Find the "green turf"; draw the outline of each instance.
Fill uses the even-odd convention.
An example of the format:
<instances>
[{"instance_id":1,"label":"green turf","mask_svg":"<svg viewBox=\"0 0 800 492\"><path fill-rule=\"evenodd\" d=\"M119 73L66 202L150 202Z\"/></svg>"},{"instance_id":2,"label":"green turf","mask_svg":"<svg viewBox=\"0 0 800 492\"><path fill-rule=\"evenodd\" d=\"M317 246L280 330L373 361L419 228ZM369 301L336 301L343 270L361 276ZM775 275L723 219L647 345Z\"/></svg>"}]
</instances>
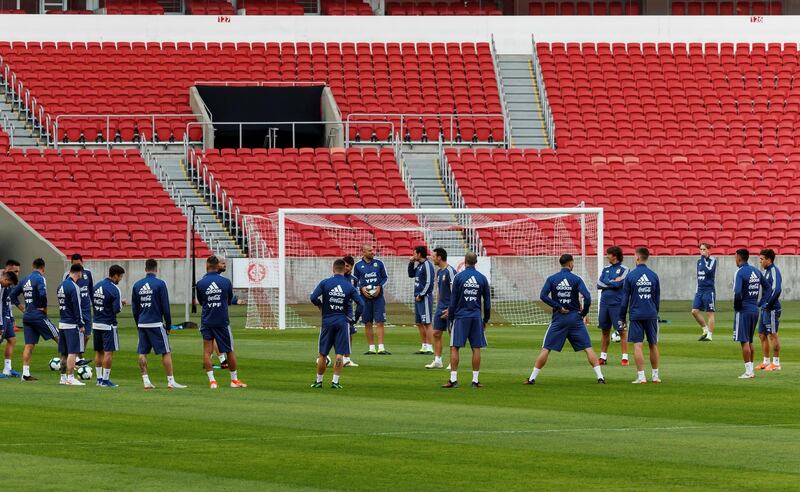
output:
<instances>
[{"instance_id":1,"label":"green turf","mask_svg":"<svg viewBox=\"0 0 800 492\"><path fill-rule=\"evenodd\" d=\"M241 375L251 388L209 390L200 363L200 341L197 332L175 332L172 336L178 380L190 386L186 391L167 392L161 366L151 357L151 375L158 390L143 392L135 361L135 335L128 317L121 325L122 352L117 355L112 378L122 386L116 389L62 387L46 366L54 351L52 343L38 347L32 367L42 380L34 384L0 379L0 407L5 415L0 433L0 489L5 490L267 490L559 490L614 489L797 490L800 483L800 396L796 353L800 350L800 304L786 304L782 328L784 370L745 382L736 378L743 371L738 344L731 341L731 306L722 302L718 332L713 344L697 343L698 328L690 323L687 303L667 303L662 316L672 322L662 327L662 385L631 386L636 370L618 366L619 344L612 345L612 364L605 369L608 385L598 387L582 356L572 353L554 354L535 387L521 386L541 343L543 327L515 328L490 326L481 379L486 388L439 389L448 374L423 368L430 358L410 354L419 346L414 328L391 328L387 341L392 357L354 357L362 367L344 369L342 392L331 390L329 374L324 389L310 390L317 334L312 329L281 332L243 330L242 310L234 320ZM469 382L469 366L461 365L461 382ZM355 338L359 352L365 349L361 333ZM219 381L226 381L226 373L217 371Z\"/></svg>"}]
</instances>

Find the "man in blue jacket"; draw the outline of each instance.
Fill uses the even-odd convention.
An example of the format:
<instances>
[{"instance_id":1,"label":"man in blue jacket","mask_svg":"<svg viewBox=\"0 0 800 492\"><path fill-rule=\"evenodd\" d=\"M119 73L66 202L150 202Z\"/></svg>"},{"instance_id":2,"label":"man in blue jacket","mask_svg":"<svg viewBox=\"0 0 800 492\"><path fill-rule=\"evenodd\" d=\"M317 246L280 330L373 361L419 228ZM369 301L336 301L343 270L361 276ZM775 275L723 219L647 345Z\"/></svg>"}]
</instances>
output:
<instances>
[{"instance_id":1,"label":"man in blue jacket","mask_svg":"<svg viewBox=\"0 0 800 492\"><path fill-rule=\"evenodd\" d=\"M574 257L569 254L564 254L558 259L562 270L549 277L545 282L540 293L540 299L551 308L553 312L551 322L546 331L542 348L535 362L533 371L524 384L533 385L541 370L545 365L552 350L560 352L566 341L570 341L574 351L585 351L588 363L592 366L596 376L598 384L606 384L598 359L592 348L591 341L585 322L585 318L589 311L591 304L591 296L582 278L572 272L574 265ZM580 301L579 296L583 296L583 305Z\"/></svg>"},{"instance_id":2,"label":"man in blue jacket","mask_svg":"<svg viewBox=\"0 0 800 492\"><path fill-rule=\"evenodd\" d=\"M133 285L132 294L132 309L134 320L138 330L139 338L138 348L139 364L145 390L155 389L148 375L147 355L152 351L161 356L167 377L168 389L182 389L187 386L176 383L173 373L173 364L168 336L168 331L171 327L171 318L168 291L166 285L163 280L157 278L158 268L157 260L148 259L145 264L146 276Z\"/></svg>"},{"instance_id":3,"label":"man in blue jacket","mask_svg":"<svg viewBox=\"0 0 800 492\"><path fill-rule=\"evenodd\" d=\"M428 258L427 249L423 244L416 247L408 265L408 276L414 279L414 300L415 322L421 338L421 348L415 354L433 354L432 334L433 310L433 296L435 273L433 265Z\"/></svg>"},{"instance_id":4,"label":"man in blue jacket","mask_svg":"<svg viewBox=\"0 0 800 492\"><path fill-rule=\"evenodd\" d=\"M352 302L349 307L347 315L350 326L349 330L350 338L350 347L352 351L353 336L357 333L357 324L363 314L361 308L357 307L353 313ZM353 274L355 262L353 256L347 255L342 258L345 263L345 269L344 276L352 285L358 289L358 280ZM352 354L343 354L343 365L346 367L359 367L359 364L352 360L350 356Z\"/></svg>"},{"instance_id":5,"label":"man in blue jacket","mask_svg":"<svg viewBox=\"0 0 800 492\"><path fill-rule=\"evenodd\" d=\"M92 272L84 267L81 278L76 281L80 291L82 312L85 324L84 339L84 345L85 347L93 331L92 314L92 295L94 291L94 286ZM79 265L83 267L83 259L80 254L76 253L71 256L71 265ZM80 353L76 363L79 367L89 364L89 361L84 358L84 354ZM66 272L65 279L69 276L69 272Z\"/></svg>"},{"instance_id":6,"label":"man in blue jacket","mask_svg":"<svg viewBox=\"0 0 800 492\"><path fill-rule=\"evenodd\" d=\"M697 286L691 313L704 332L697 341L708 342L712 340L715 323L715 277L717 262L716 258L712 257L710 252L711 244L704 242L699 245L700 253L700 257L697 262ZM707 312L707 320L703 318L702 312Z\"/></svg>"},{"instance_id":7,"label":"man in blue jacket","mask_svg":"<svg viewBox=\"0 0 800 492\"><path fill-rule=\"evenodd\" d=\"M448 318L452 320L452 330L450 346L450 379L441 387L448 388L454 388L458 386L457 372L459 364L459 349L465 346L468 340L472 351L472 388L480 388L479 375L481 360L481 348L487 345L485 330L491 316L491 296L489 283L485 276L476 269L478 258L474 252L470 252L465 255L465 269L456 275L452 285L450 303L448 309Z\"/></svg>"},{"instance_id":8,"label":"man in blue jacket","mask_svg":"<svg viewBox=\"0 0 800 492\"><path fill-rule=\"evenodd\" d=\"M778 268L774 265L775 253L773 249L763 249L760 253L760 265L764 270L763 276L764 282L762 296L759 305L761 312L759 327L758 331L763 353L763 363L756 367L757 370L776 371L781 371L780 358L780 342L778 333L781 310L780 296L782 289L782 277ZM772 350L772 362L769 361L770 353L770 346Z\"/></svg>"},{"instance_id":9,"label":"man in blue jacket","mask_svg":"<svg viewBox=\"0 0 800 492\"><path fill-rule=\"evenodd\" d=\"M228 361L232 388L247 388L246 384L238 379L238 366L234 348L233 336L230 323L228 306L234 303L232 283L219 273L220 260L215 256L210 256L206 262L207 274L196 283L197 299L202 308L200 332L203 339L203 364L206 371L211 389L217 389L218 385L214 376L211 358L215 342L220 353L224 353Z\"/></svg>"},{"instance_id":10,"label":"man in blue jacket","mask_svg":"<svg viewBox=\"0 0 800 492\"><path fill-rule=\"evenodd\" d=\"M93 341L95 353L95 366L97 373L97 386L108 387L118 387L110 379L113 357L113 353L119 350L119 346L117 314L121 312L124 303L118 285L126 271L120 265L112 265L109 269L108 277L94 286L92 297L94 313Z\"/></svg>"},{"instance_id":11,"label":"man in blue jacket","mask_svg":"<svg viewBox=\"0 0 800 492\"><path fill-rule=\"evenodd\" d=\"M737 269L734 280L734 341L740 343L745 367L745 371L738 379L754 379L753 356L754 358L753 341L755 329L758 322L758 306L759 294L764 281L760 271L748 263L750 252L746 249L738 249L735 254Z\"/></svg>"},{"instance_id":12,"label":"man in blue jacket","mask_svg":"<svg viewBox=\"0 0 800 492\"><path fill-rule=\"evenodd\" d=\"M383 262L375 258L373 249L371 245L366 244L362 246L362 259L355 264L352 274L358 279L358 287L363 298L364 306L362 317L365 327L365 333L368 344L368 350L363 355L392 355L386 349L384 343L384 329L386 318L386 305L384 293L384 288L388 281L388 275ZM377 351L375 344L375 336L373 331L374 324L378 342Z\"/></svg>"},{"instance_id":13,"label":"man in blue jacket","mask_svg":"<svg viewBox=\"0 0 800 492\"><path fill-rule=\"evenodd\" d=\"M600 365L606 365L612 330L618 331L620 340L622 352L621 366L629 366L627 333L620 321L619 313L623 282L630 269L622 264L623 258L622 248L616 246L611 246L606 251L609 264L602 271L596 287L601 291L598 325L602 332L601 339L601 352L599 360Z\"/></svg>"},{"instance_id":14,"label":"man in blue jacket","mask_svg":"<svg viewBox=\"0 0 800 492\"><path fill-rule=\"evenodd\" d=\"M353 301L363 309L363 301L356 288L344 277L345 263L343 259L336 259L333 264L333 276L321 281L309 296L310 301L321 310L322 320L319 337L316 380L310 387L315 388L321 388L326 368L326 361L331 349L335 348L336 358L334 366L334 373L331 388L342 389L340 382L341 370L343 366L343 354L350 354L350 342L349 323L347 314Z\"/></svg>"},{"instance_id":15,"label":"man in blue jacket","mask_svg":"<svg viewBox=\"0 0 800 492\"><path fill-rule=\"evenodd\" d=\"M25 304L23 318L23 326L25 342L23 353L23 370L22 381L29 382L34 382L38 379L30 374L30 364L33 351L40 339L47 340L53 339L57 344L59 339L58 331L51 321L47 318L47 296L46 281L44 276L45 268L45 261L41 258L37 258L32 263L33 270L31 274L23 279L19 283L12 291L10 295L12 303L19 307L20 303L18 297L22 293Z\"/></svg>"},{"instance_id":16,"label":"man in blue jacket","mask_svg":"<svg viewBox=\"0 0 800 492\"><path fill-rule=\"evenodd\" d=\"M60 385L86 386L82 381L75 379L74 374L77 356L85 350L85 340L84 336L85 324L82 306L80 289L76 282L83 276L83 266L73 263L66 278L59 287L57 294L60 318L58 327L59 333L58 349L61 356L61 376Z\"/></svg>"},{"instance_id":17,"label":"man in blue jacket","mask_svg":"<svg viewBox=\"0 0 800 492\"><path fill-rule=\"evenodd\" d=\"M4 351L4 363L2 372L0 378L15 377L20 377L20 373L12 369L12 360L14 349L16 345L16 337L13 314L11 306L11 293L14 288L19 282L19 276L20 264L16 260L10 259L6 261L5 270L0 271L0 345L4 340L6 344Z\"/></svg>"},{"instance_id":18,"label":"man in blue jacket","mask_svg":"<svg viewBox=\"0 0 800 492\"><path fill-rule=\"evenodd\" d=\"M630 325L628 329L628 340L634 344L635 359L637 370L637 378L632 384L642 384L647 383L644 370L643 343L646 337L648 343L653 383L660 383L659 367L660 355L658 347L660 296L660 282L656 273L648 268L646 264L649 258L649 250L645 247L640 247L635 250L635 261L637 266L628 274L624 282L621 303L620 316L624 325L627 316L630 320Z\"/></svg>"}]
</instances>

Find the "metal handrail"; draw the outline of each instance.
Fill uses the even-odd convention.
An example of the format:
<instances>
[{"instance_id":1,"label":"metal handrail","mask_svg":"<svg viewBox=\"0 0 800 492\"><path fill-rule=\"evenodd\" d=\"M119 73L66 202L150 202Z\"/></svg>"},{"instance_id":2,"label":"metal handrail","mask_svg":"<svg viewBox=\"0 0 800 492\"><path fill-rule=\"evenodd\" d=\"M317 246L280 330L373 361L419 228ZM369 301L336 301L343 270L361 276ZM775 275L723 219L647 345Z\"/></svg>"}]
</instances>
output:
<instances>
[{"instance_id":1,"label":"metal handrail","mask_svg":"<svg viewBox=\"0 0 800 492\"><path fill-rule=\"evenodd\" d=\"M193 85L208 85L231 86L236 86L236 85L261 87L268 86L288 86L290 87L310 85L318 85L325 86L328 84L324 81L259 81L255 80L245 81L225 81L222 80L218 81L195 81Z\"/></svg>"},{"instance_id":2,"label":"metal handrail","mask_svg":"<svg viewBox=\"0 0 800 492\"><path fill-rule=\"evenodd\" d=\"M504 133L508 136L506 137L509 142L509 147L511 147L511 121L508 115L508 111L507 104L505 99L503 82L500 73L497 50L493 33L490 36L490 46L491 54L498 90L501 107L504 119Z\"/></svg>"},{"instance_id":3,"label":"metal handrail","mask_svg":"<svg viewBox=\"0 0 800 492\"><path fill-rule=\"evenodd\" d=\"M9 146L12 147L14 146L14 127L5 112L2 116L2 121L0 121L0 125L5 133L9 136Z\"/></svg>"},{"instance_id":4,"label":"metal handrail","mask_svg":"<svg viewBox=\"0 0 800 492\"><path fill-rule=\"evenodd\" d=\"M440 171L446 184L448 195L451 201L451 208L460 209L464 209L468 208L462 193L458 186L454 171L447 160L443 145L440 147L440 157L439 161ZM485 253L479 232L472 226L472 216L467 214L456 215L459 224L465 229L465 236L467 239L469 249L479 253Z\"/></svg>"},{"instance_id":5,"label":"metal handrail","mask_svg":"<svg viewBox=\"0 0 800 492\"><path fill-rule=\"evenodd\" d=\"M532 34L531 38L532 44L532 61L534 72L539 90L540 101L545 119L549 146L552 148L556 147L555 137L554 133L555 129L554 119L548 98L541 66L537 51L535 38Z\"/></svg>"},{"instance_id":6,"label":"metal handrail","mask_svg":"<svg viewBox=\"0 0 800 492\"><path fill-rule=\"evenodd\" d=\"M104 142L86 142L87 145L99 144L104 145L109 149L114 145L129 145L137 141L131 142L114 142L115 136L110 135L111 128L110 123L111 120L135 118L141 119L146 118L150 119L153 140L155 140L156 132L156 120L166 118L187 118L192 117L197 118L202 115L191 113L166 113L162 114L154 113L137 113L132 114L66 114L57 116L53 124L53 145L57 149L59 145L59 135L58 133L60 122L64 120L95 119L104 119L106 129ZM148 137L140 133L139 140L143 140Z\"/></svg>"},{"instance_id":7,"label":"metal handrail","mask_svg":"<svg viewBox=\"0 0 800 492\"><path fill-rule=\"evenodd\" d=\"M39 133L43 137L49 142L51 137L48 132L49 132L51 117L46 111L43 105L37 103L36 98L31 96L29 91L17 77L16 73L12 71L7 62L0 55L0 67L2 67L2 84L6 93L11 96L11 103L12 107L16 107L18 113L25 116L25 122L30 122L34 130L38 129ZM46 119L48 125L43 124Z\"/></svg>"},{"instance_id":8,"label":"metal handrail","mask_svg":"<svg viewBox=\"0 0 800 492\"><path fill-rule=\"evenodd\" d=\"M400 135L404 138L405 134L404 130L406 120L410 118L428 118L449 119L450 139L445 141L451 146L462 145L473 145L475 144L501 146L507 148L509 136L506 130L507 126L507 119L505 115L501 113L491 113L483 114L465 113L461 114L455 113L350 113L347 117L345 121L346 134L348 138L345 146L349 148L349 125L356 122L350 119L355 117L362 118L382 118L370 124L392 124L386 118L400 118ZM454 134L456 120L461 119L472 119L499 118L503 118L504 133L502 141L498 142L492 141L480 141L478 142L466 141L458 142ZM356 120L361 123L365 122L362 120Z\"/></svg>"}]
</instances>

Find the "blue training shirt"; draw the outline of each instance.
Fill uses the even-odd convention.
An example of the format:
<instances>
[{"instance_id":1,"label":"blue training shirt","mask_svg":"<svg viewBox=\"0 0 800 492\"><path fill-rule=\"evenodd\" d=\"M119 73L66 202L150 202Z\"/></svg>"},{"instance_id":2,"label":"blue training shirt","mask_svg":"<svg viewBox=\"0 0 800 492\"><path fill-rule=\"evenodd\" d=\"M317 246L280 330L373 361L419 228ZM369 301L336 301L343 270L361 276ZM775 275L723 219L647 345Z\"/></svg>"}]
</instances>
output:
<instances>
[{"instance_id":1,"label":"blue training shirt","mask_svg":"<svg viewBox=\"0 0 800 492\"><path fill-rule=\"evenodd\" d=\"M450 301L448 311L448 319L473 318L481 319L481 303L483 306L483 324L489 323L491 312L490 288L487 278L473 266L468 266L463 271L456 274L453 281Z\"/></svg>"},{"instance_id":2,"label":"blue training shirt","mask_svg":"<svg viewBox=\"0 0 800 492\"><path fill-rule=\"evenodd\" d=\"M139 328L158 328L165 327L168 331L171 327L171 319L168 290L164 281L156 277L155 273L147 273L146 277L136 282L133 287L132 292L132 308L134 320Z\"/></svg>"},{"instance_id":3,"label":"blue training shirt","mask_svg":"<svg viewBox=\"0 0 800 492\"><path fill-rule=\"evenodd\" d=\"M437 308L442 309L448 308L451 300L452 284L456 274L455 269L450 265L445 266L447 267L438 270L436 274L436 280L438 291L438 295Z\"/></svg>"},{"instance_id":4,"label":"blue training shirt","mask_svg":"<svg viewBox=\"0 0 800 492\"><path fill-rule=\"evenodd\" d=\"M344 320L347 320L348 312L351 308L351 303L355 302L362 311L364 309L363 301L357 290L345 276L340 274L336 274L331 277L322 280L309 296L310 301L315 305L322 308L322 316L323 320L335 320L340 317Z\"/></svg>"},{"instance_id":5,"label":"blue training shirt","mask_svg":"<svg viewBox=\"0 0 800 492\"><path fill-rule=\"evenodd\" d=\"M781 304L779 300L782 288L782 277L778 268L773 263L764 271L763 276L764 281L761 301L759 304L760 307L768 311L781 311Z\"/></svg>"},{"instance_id":6,"label":"blue training shirt","mask_svg":"<svg viewBox=\"0 0 800 492\"><path fill-rule=\"evenodd\" d=\"M610 306L616 306L620 304L622 296L622 289L625 278L629 272L629 268L624 265L620 262L606 266L602 271L596 287L601 291L600 304Z\"/></svg>"},{"instance_id":7,"label":"blue training shirt","mask_svg":"<svg viewBox=\"0 0 800 492\"><path fill-rule=\"evenodd\" d=\"M620 319L624 321L629 312L629 320L647 320L658 319L660 306L660 281L656 273L641 263L628 273L624 282L622 294L622 302L620 310Z\"/></svg>"},{"instance_id":8,"label":"blue training shirt","mask_svg":"<svg viewBox=\"0 0 800 492\"><path fill-rule=\"evenodd\" d=\"M353 315L352 302L347 305L346 316L354 322L357 322L363 314L363 306L358 304L356 306L355 315ZM344 277L352 286L358 290L358 279L352 274L345 274Z\"/></svg>"},{"instance_id":9,"label":"blue training shirt","mask_svg":"<svg viewBox=\"0 0 800 492\"><path fill-rule=\"evenodd\" d=\"M47 307L47 298L46 281L43 275L37 271L33 271L30 275L21 280L18 285L14 288L10 294L11 302L17 306L20 304L18 298L21 293L23 296L25 305L23 317L23 321L35 321L45 318L45 313L39 309Z\"/></svg>"},{"instance_id":10,"label":"blue training shirt","mask_svg":"<svg viewBox=\"0 0 800 492\"><path fill-rule=\"evenodd\" d=\"M734 281L734 310L737 312L758 313L758 300L760 291L764 281L760 271L748 263L746 263L737 269Z\"/></svg>"},{"instance_id":11,"label":"blue training shirt","mask_svg":"<svg viewBox=\"0 0 800 492\"><path fill-rule=\"evenodd\" d=\"M196 283L197 298L198 302L202 307L201 322L201 326L206 327L226 328L230 324L228 306L233 303L233 290L231 281L217 272L208 272Z\"/></svg>"},{"instance_id":12,"label":"blue training shirt","mask_svg":"<svg viewBox=\"0 0 800 492\"><path fill-rule=\"evenodd\" d=\"M60 318L59 329L71 329L85 326L85 321L83 317L82 308L80 297L80 288L71 278L67 278L62 282L57 291Z\"/></svg>"},{"instance_id":13,"label":"blue training shirt","mask_svg":"<svg viewBox=\"0 0 800 492\"><path fill-rule=\"evenodd\" d=\"M433 292L435 275L434 267L431 261L426 258L420 262L409 262L408 267L408 274L410 278L414 278L415 283L414 288L414 296L424 297L432 294Z\"/></svg>"},{"instance_id":14,"label":"blue training shirt","mask_svg":"<svg viewBox=\"0 0 800 492\"><path fill-rule=\"evenodd\" d=\"M92 318L92 308L93 306L92 297L94 290L94 285L92 275L90 270L84 269L81 278L76 282L80 292L80 298L82 313L85 320L90 321ZM69 272L66 272L64 279L69 278Z\"/></svg>"},{"instance_id":15,"label":"blue training shirt","mask_svg":"<svg viewBox=\"0 0 800 492\"><path fill-rule=\"evenodd\" d=\"M368 262L363 258L355 264L352 273L358 280L358 289L371 285L381 286L381 291L377 298L383 297L383 291L385 286L388 281L388 276L383 262L374 258Z\"/></svg>"},{"instance_id":16,"label":"blue training shirt","mask_svg":"<svg viewBox=\"0 0 800 492\"><path fill-rule=\"evenodd\" d=\"M585 317L588 314L591 303L591 296L582 278L572 272L567 268L562 268L559 272L547 278L540 292L540 299L546 304L553 308L554 314L563 308L569 311L580 312L581 317ZM583 298L583 305L580 304L579 293Z\"/></svg>"},{"instance_id":17,"label":"blue training shirt","mask_svg":"<svg viewBox=\"0 0 800 492\"><path fill-rule=\"evenodd\" d=\"M715 290L715 277L717 261L716 259L711 257L707 258L701 255L697 262L697 292L710 292Z\"/></svg>"},{"instance_id":18,"label":"blue training shirt","mask_svg":"<svg viewBox=\"0 0 800 492\"><path fill-rule=\"evenodd\" d=\"M122 311L121 297L121 293L118 286L111 279L107 278L95 285L94 291L92 296L94 312L94 324L93 328L99 330L108 330L117 325L117 314Z\"/></svg>"}]
</instances>

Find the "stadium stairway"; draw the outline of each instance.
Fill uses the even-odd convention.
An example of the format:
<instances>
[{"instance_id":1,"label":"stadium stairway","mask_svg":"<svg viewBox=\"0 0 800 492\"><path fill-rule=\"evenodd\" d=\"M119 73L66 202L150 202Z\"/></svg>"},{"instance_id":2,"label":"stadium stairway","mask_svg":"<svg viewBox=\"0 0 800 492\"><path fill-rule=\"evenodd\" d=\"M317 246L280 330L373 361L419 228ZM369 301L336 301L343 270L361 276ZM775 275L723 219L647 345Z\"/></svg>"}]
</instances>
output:
<instances>
[{"instance_id":1,"label":"stadium stairway","mask_svg":"<svg viewBox=\"0 0 800 492\"><path fill-rule=\"evenodd\" d=\"M511 146L519 148L545 148L549 146L546 130L545 121L540 92L532 68L532 59L531 55L497 54L497 60L504 98L506 102L507 110L511 131Z\"/></svg>"},{"instance_id":2,"label":"stadium stairway","mask_svg":"<svg viewBox=\"0 0 800 492\"><path fill-rule=\"evenodd\" d=\"M40 143L36 136L26 123L25 117L14 111L12 104L8 101L4 92L0 89L0 94L3 94L0 98L0 118L7 117L13 128L13 147L39 147Z\"/></svg>"},{"instance_id":3,"label":"stadium stairway","mask_svg":"<svg viewBox=\"0 0 800 492\"><path fill-rule=\"evenodd\" d=\"M448 195L439 170L440 158L438 151L422 150L404 151L401 157L401 165L404 169L403 175L413 203L415 208L424 208L447 209L452 208ZM454 215L453 216L427 217L425 225L433 229L428 234L426 240L431 249L435 247L443 247L450 253L464 253L467 248L462 232L450 230L437 230L444 229L456 224L457 219Z\"/></svg>"},{"instance_id":4,"label":"stadium stairway","mask_svg":"<svg viewBox=\"0 0 800 492\"><path fill-rule=\"evenodd\" d=\"M184 147L180 145L158 145L150 148L150 156L143 156L161 183L182 211L185 216L189 216L189 207L195 206L196 228L200 236L211 248L215 253L223 255L228 258L245 257L244 253L221 222L186 174Z\"/></svg>"}]
</instances>

